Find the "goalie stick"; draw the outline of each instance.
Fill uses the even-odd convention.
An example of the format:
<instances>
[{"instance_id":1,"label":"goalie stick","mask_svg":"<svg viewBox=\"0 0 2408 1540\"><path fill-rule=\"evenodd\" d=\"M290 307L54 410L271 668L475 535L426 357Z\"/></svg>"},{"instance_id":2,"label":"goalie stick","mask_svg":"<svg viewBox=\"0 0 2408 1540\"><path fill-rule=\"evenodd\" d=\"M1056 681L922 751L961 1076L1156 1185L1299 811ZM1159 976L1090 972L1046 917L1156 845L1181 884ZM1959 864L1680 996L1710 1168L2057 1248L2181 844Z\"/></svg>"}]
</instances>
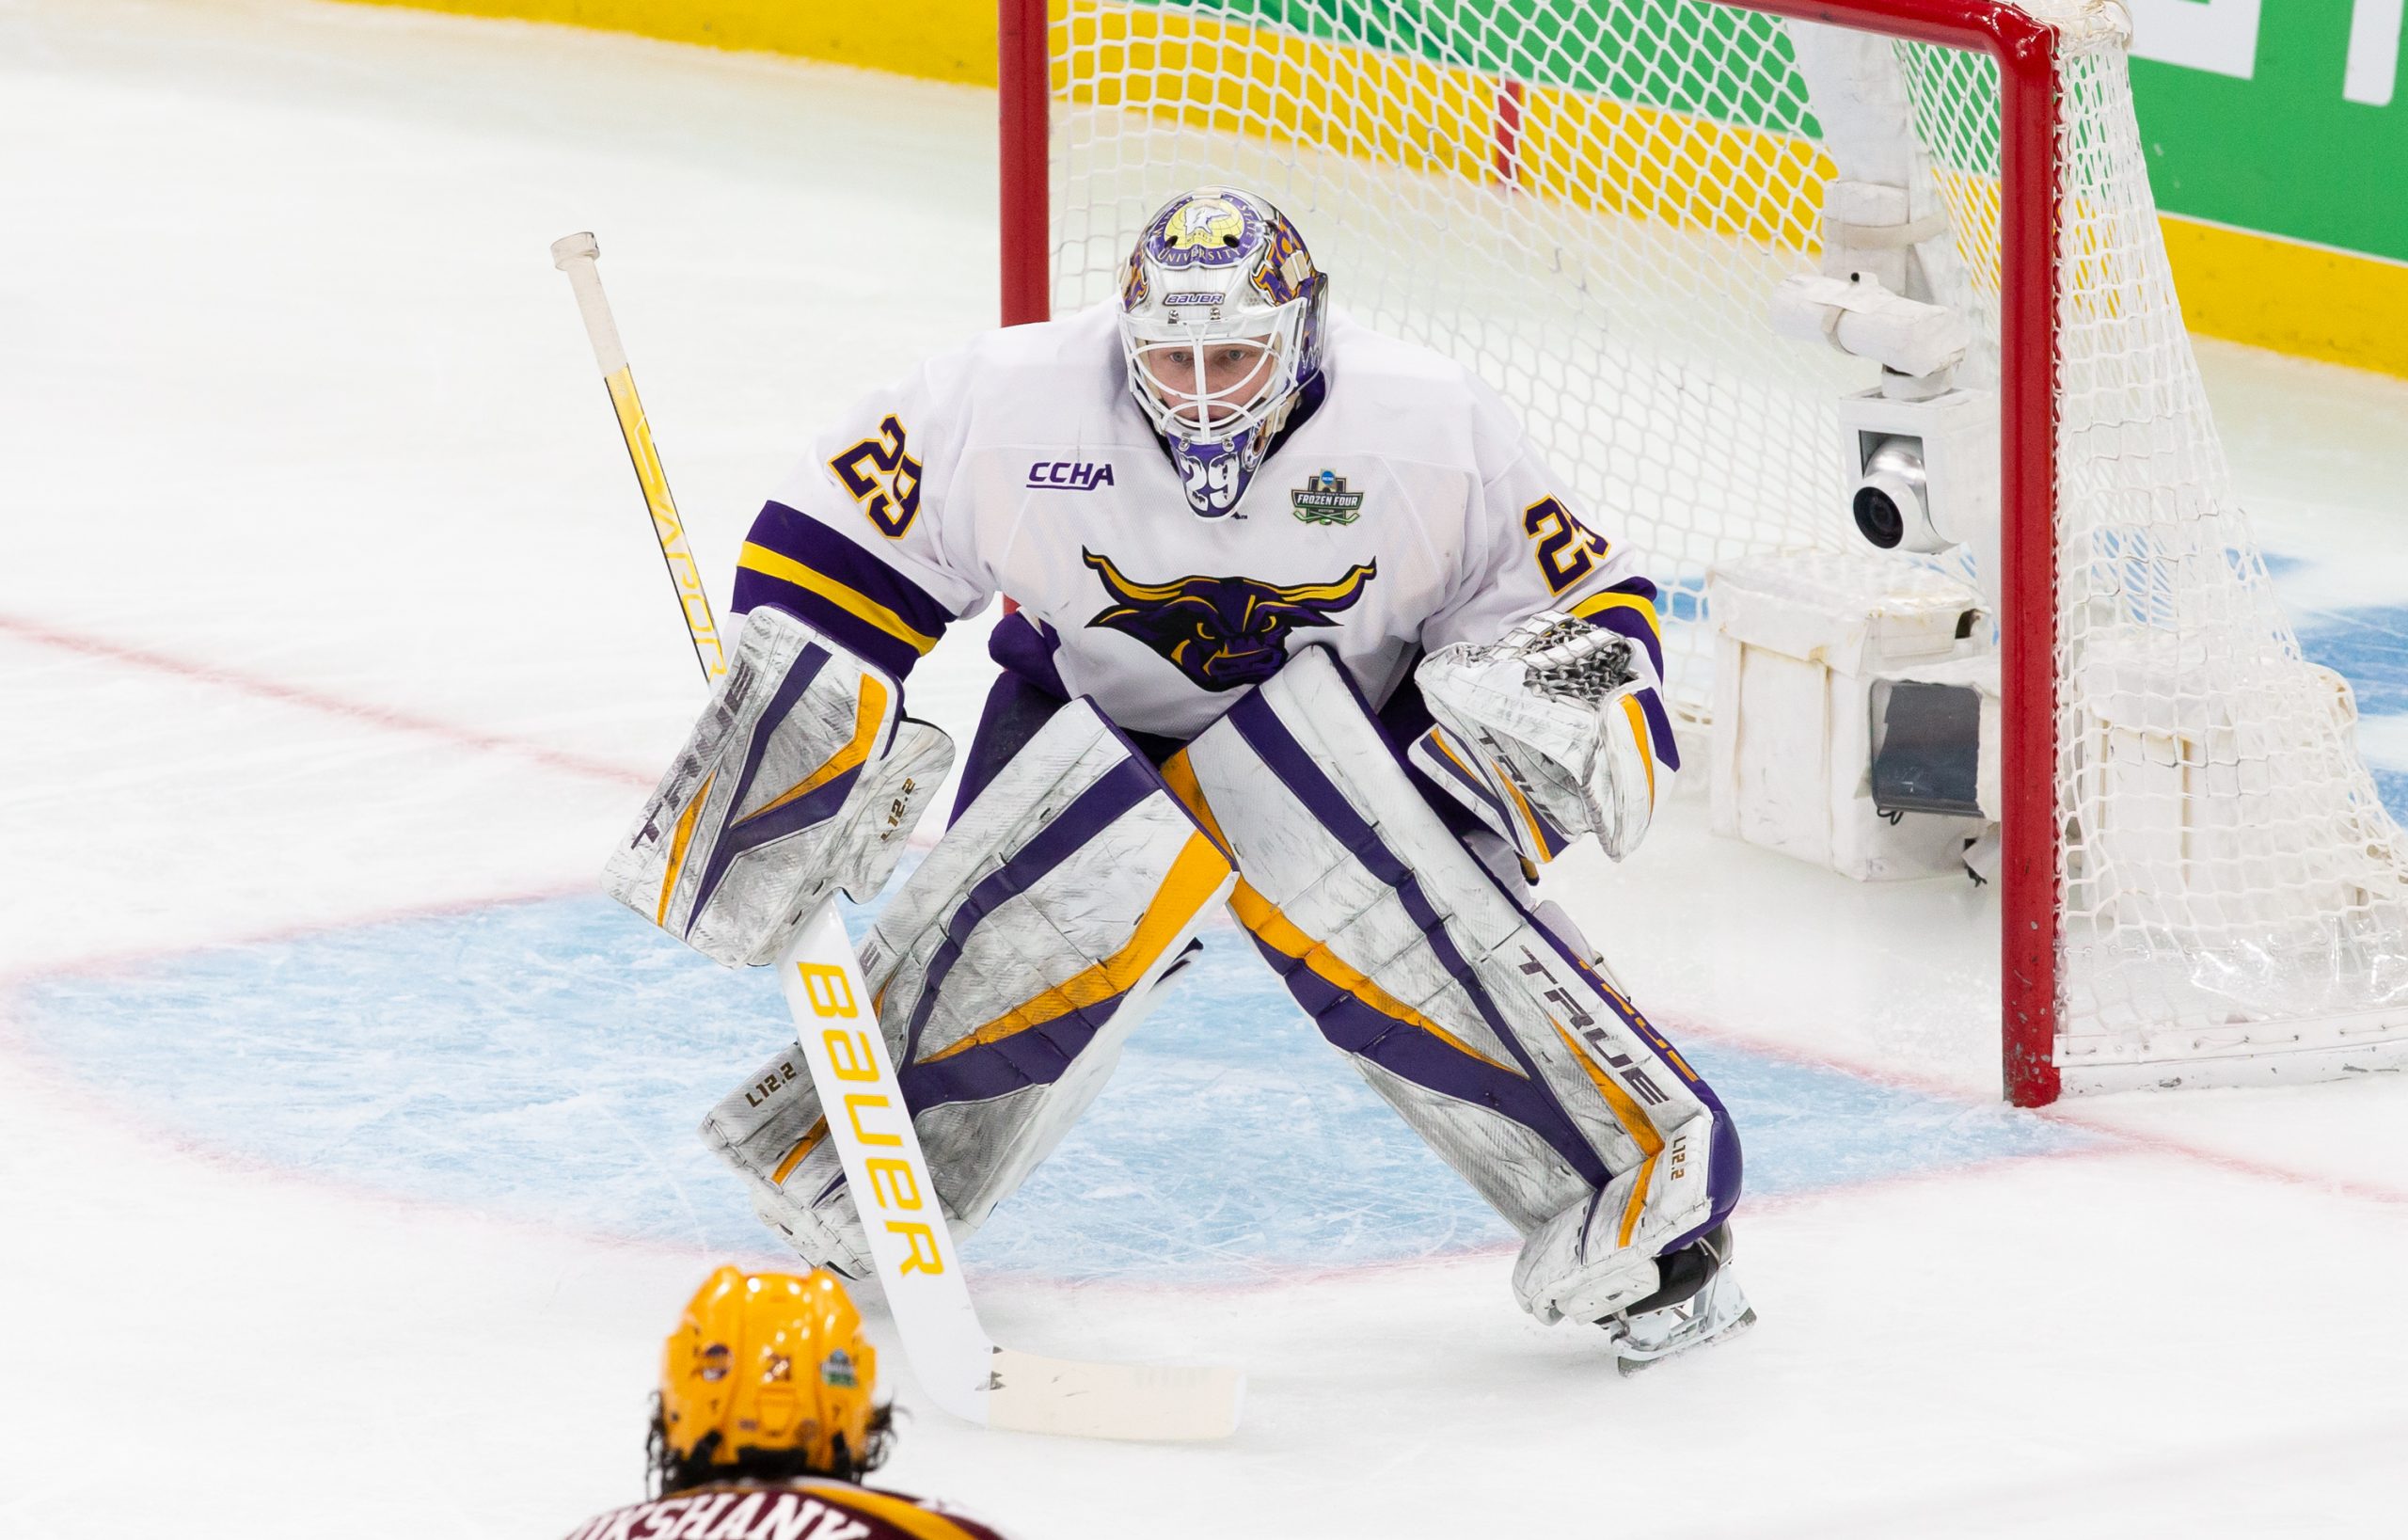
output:
<instances>
[{"instance_id":1,"label":"goalie stick","mask_svg":"<svg viewBox=\"0 0 2408 1540\"><path fill-rule=\"evenodd\" d=\"M982 1327L876 1016L860 964L832 897L802 926L777 965L802 1054L842 1164L904 1352L931 1399L951 1414L988 1427L1076 1437L1157 1441L1212 1439L1229 1436L1238 1424L1244 1388L1242 1373L1226 1367L1161 1367L1049 1358L996 1345ZM706 678L724 673L716 625L634 394L632 378L594 267L599 246L590 232L553 243L554 264L569 275L643 490Z\"/></svg>"}]
</instances>

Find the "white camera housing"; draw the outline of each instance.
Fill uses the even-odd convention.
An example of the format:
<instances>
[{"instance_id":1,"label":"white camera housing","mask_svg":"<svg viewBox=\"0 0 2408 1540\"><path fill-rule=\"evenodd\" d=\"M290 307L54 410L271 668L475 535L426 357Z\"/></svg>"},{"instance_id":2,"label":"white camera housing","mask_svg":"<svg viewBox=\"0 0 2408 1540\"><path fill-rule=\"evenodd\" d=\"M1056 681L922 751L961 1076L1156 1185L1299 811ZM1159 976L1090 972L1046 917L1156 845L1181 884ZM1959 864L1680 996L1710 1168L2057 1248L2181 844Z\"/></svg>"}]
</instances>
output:
<instances>
[{"instance_id":1,"label":"white camera housing","mask_svg":"<svg viewBox=\"0 0 2408 1540\"><path fill-rule=\"evenodd\" d=\"M1839 413L1849 515L1859 536L1879 550L1936 554L1971 543L1985 555L1995 545L1999 501L1999 423L1996 395L1990 391L1954 387L1925 400L1897 399L1877 388L1840 398Z\"/></svg>"}]
</instances>

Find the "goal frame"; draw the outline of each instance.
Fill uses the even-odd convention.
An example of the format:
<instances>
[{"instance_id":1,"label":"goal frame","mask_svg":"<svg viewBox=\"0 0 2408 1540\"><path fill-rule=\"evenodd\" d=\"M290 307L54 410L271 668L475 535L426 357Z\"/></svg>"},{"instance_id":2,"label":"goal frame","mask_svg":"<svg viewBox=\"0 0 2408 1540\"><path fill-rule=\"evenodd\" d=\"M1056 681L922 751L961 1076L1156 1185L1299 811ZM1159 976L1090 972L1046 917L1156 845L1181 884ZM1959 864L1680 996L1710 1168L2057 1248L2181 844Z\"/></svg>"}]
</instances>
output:
<instances>
[{"instance_id":1,"label":"goal frame","mask_svg":"<svg viewBox=\"0 0 2408 1540\"><path fill-rule=\"evenodd\" d=\"M1712 4L1988 55L1998 63L2000 89L2001 481L2001 1071L2005 1098L2019 1107L2049 1104L2061 1091L2055 1054L2063 988L2060 929L2065 877L2056 823L2056 476L2061 115L2059 28L2004 0L1709 0ZM1050 319L1053 267L1049 144L1052 64L1047 0L998 0L1000 321L1007 326ZM1497 77L1498 168L1510 174L1521 96L1519 81Z\"/></svg>"}]
</instances>

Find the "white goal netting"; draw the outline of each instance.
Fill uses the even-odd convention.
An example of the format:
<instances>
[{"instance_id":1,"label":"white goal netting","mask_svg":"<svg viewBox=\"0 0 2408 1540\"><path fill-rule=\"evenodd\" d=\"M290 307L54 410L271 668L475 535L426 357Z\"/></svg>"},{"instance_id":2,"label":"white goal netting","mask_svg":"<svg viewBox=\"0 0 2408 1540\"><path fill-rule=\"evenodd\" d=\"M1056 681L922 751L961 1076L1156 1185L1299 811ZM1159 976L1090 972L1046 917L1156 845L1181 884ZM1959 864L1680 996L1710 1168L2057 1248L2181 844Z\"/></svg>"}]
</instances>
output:
<instances>
[{"instance_id":1,"label":"white goal netting","mask_svg":"<svg viewBox=\"0 0 2408 1540\"><path fill-rule=\"evenodd\" d=\"M1944 231L1922 248L1931 294L1971 320L1979 340L1959 383L1997 383L2001 122L1996 65L1971 52L1884 40L1843 70L1799 67L1830 35L1703 0L1241 0L1149 5L1055 0L1051 26L1054 304L1057 313L1106 298L1141 222L1176 190L1213 181L1257 188L1297 218L1345 310L1463 359L1513 400L1550 461L1608 530L1641 550L1664 595L1670 688L1694 722L1710 701L1714 642L1703 612L1707 569L1750 553L1861 548L1847 519L1836 404L1878 377L1874 364L1777 338L1766 321L1772 288L1817 262L1834 152L1897 168L1919 214L1946 214ZM2408 1043L2408 916L2400 836L2353 747L2346 689L2303 659L2229 483L2174 293L2131 104L2117 8L2062 6L2060 179L2055 777L2061 870L2058 1061L2070 1087L2247 1078L2373 1067ZM1903 93L1892 144L1846 97Z\"/></svg>"}]
</instances>

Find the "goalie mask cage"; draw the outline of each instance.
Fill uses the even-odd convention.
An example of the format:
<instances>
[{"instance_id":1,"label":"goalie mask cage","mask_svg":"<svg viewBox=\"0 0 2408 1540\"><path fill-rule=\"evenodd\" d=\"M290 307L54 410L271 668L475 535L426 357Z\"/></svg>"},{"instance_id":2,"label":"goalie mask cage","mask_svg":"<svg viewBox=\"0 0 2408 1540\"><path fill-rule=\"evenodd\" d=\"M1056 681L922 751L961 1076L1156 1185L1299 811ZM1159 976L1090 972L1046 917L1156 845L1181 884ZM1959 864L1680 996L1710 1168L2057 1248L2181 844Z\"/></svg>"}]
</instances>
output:
<instances>
[{"instance_id":1,"label":"goalie mask cage","mask_svg":"<svg viewBox=\"0 0 2408 1540\"><path fill-rule=\"evenodd\" d=\"M1774 336L1766 318L1772 287L1820 261L1833 177L1905 184L1930 295L1966 317L1977 338L1958 382L1997 389L2001 421L1999 601L2004 1073L2010 1099L2038 1105L2066 1090L2321 1077L2408 1061L2408 916L2400 836L2355 750L2347 687L2304 659L2235 501L2173 289L2130 100L2124 11L2111 0L2015 6L1997 0L1001 0L1003 319L1025 323L1109 298L1144 218L1182 187L1222 182L1259 190L1298 220L1343 310L1462 359L1506 395L1550 462L1664 590L1669 691L1692 718L1710 697L1711 629L1701 614L1705 572L1749 553L1850 547L1836 403L1877 379L1876 365Z\"/></svg>"}]
</instances>

